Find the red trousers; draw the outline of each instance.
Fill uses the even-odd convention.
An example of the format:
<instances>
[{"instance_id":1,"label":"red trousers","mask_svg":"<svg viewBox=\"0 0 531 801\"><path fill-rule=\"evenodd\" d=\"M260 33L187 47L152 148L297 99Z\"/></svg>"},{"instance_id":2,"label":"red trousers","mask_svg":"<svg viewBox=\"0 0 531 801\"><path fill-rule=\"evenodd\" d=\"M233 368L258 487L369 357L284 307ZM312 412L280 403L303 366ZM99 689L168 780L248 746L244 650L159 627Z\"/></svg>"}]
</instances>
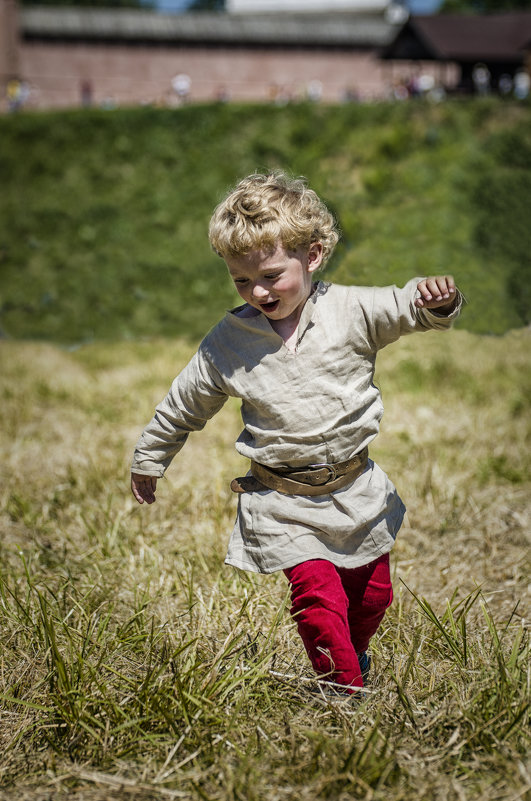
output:
<instances>
[{"instance_id":1,"label":"red trousers","mask_svg":"<svg viewBox=\"0 0 531 801\"><path fill-rule=\"evenodd\" d=\"M389 554L385 554L367 565L351 569L337 567L325 560L310 560L284 570L291 585L292 606L290 610L316 674L326 674L330 680L340 684L362 687L363 683L357 655L366 650L370 639L376 631L393 597L389 566Z\"/></svg>"}]
</instances>

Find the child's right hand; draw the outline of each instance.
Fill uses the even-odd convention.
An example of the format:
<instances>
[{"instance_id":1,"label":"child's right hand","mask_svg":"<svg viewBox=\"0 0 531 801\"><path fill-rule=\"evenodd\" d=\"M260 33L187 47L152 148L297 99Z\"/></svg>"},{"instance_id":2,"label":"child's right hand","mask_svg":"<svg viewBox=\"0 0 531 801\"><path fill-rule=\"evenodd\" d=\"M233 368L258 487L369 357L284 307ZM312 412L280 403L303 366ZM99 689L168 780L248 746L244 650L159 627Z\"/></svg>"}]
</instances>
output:
<instances>
[{"instance_id":1,"label":"child's right hand","mask_svg":"<svg viewBox=\"0 0 531 801\"><path fill-rule=\"evenodd\" d=\"M442 312L449 314L455 308L457 300L457 294L454 280L451 275L446 275L442 276L434 276L424 279L418 283L417 288L420 296L415 300L415 304L418 308L437 309Z\"/></svg>"},{"instance_id":2,"label":"child's right hand","mask_svg":"<svg viewBox=\"0 0 531 801\"><path fill-rule=\"evenodd\" d=\"M137 474L133 472L131 475L131 487L133 494L138 502L142 505L145 501L150 505L156 501L155 492L157 484L157 479L156 477Z\"/></svg>"}]
</instances>

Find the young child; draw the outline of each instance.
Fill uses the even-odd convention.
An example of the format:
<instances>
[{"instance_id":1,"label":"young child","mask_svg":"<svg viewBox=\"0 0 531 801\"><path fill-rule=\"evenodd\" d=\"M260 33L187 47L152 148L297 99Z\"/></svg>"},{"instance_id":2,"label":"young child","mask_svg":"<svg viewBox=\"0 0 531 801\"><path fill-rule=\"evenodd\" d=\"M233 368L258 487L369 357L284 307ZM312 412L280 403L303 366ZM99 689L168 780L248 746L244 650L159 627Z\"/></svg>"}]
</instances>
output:
<instances>
[{"instance_id":1,"label":"young child","mask_svg":"<svg viewBox=\"0 0 531 801\"><path fill-rule=\"evenodd\" d=\"M373 384L376 352L408 332L449 329L462 302L451 276L412 279L403 289L342 286L314 280L316 271L323 267L339 238L334 219L318 196L301 181L279 174L255 174L243 179L215 210L208 230L212 247L224 260L244 304L228 312L201 343L197 352L175 381L137 443L132 468L132 490L139 503L154 503L157 482L192 431L200 430L230 396L239 397L244 428L235 444L238 451L252 461L249 474L232 482L231 488L239 494L238 512L225 563L245 570L266 573L284 570L292 589L292 614L315 672L351 692L362 686L371 664L366 649L393 598L388 557L406 510L389 478L368 456L368 445L376 437L383 411L379 390Z\"/></svg>"}]
</instances>

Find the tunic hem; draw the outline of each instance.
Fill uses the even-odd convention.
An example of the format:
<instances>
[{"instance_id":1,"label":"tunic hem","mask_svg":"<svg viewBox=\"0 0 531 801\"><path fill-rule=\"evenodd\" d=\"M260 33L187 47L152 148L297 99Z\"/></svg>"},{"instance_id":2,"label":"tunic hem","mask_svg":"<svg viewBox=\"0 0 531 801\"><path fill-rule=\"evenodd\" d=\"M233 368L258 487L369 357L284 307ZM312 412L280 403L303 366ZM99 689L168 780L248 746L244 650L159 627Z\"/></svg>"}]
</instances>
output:
<instances>
[{"instance_id":1,"label":"tunic hem","mask_svg":"<svg viewBox=\"0 0 531 801\"><path fill-rule=\"evenodd\" d=\"M394 545L395 541L391 540L388 545L378 549L379 553L375 554L369 561L365 558L357 559L350 558L338 560L332 552L326 557L321 550L314 553L307 553L288 559L274 567L259 567L256 562L246 562L239 560L226 557L224 563L229 566L248 572L262 574L272 574L289 568L301 563L312 560L318 560L327 561L338 567L351 569L364 566L380 556L390 552Z\"/></svg>"}]
</instances>

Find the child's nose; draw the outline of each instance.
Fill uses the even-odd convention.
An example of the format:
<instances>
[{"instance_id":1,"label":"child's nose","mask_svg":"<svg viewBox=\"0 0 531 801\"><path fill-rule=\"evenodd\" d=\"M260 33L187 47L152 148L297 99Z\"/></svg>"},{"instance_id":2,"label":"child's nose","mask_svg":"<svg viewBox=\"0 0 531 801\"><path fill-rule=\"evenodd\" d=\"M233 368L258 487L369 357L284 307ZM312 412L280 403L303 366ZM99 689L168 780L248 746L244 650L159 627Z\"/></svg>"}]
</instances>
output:
<instances>
[{"instance_id":1,"label":"child's nose","mask_svg":"<svg viewBox=\"0 0 531 801\"><path fill-rule=\"evenodd\" d=\"M257 299L257 300L262 299L268 296L269 292L267 289L259 284L253 285L252 293L253 297Z\"/></svg>"}]
</instances>

